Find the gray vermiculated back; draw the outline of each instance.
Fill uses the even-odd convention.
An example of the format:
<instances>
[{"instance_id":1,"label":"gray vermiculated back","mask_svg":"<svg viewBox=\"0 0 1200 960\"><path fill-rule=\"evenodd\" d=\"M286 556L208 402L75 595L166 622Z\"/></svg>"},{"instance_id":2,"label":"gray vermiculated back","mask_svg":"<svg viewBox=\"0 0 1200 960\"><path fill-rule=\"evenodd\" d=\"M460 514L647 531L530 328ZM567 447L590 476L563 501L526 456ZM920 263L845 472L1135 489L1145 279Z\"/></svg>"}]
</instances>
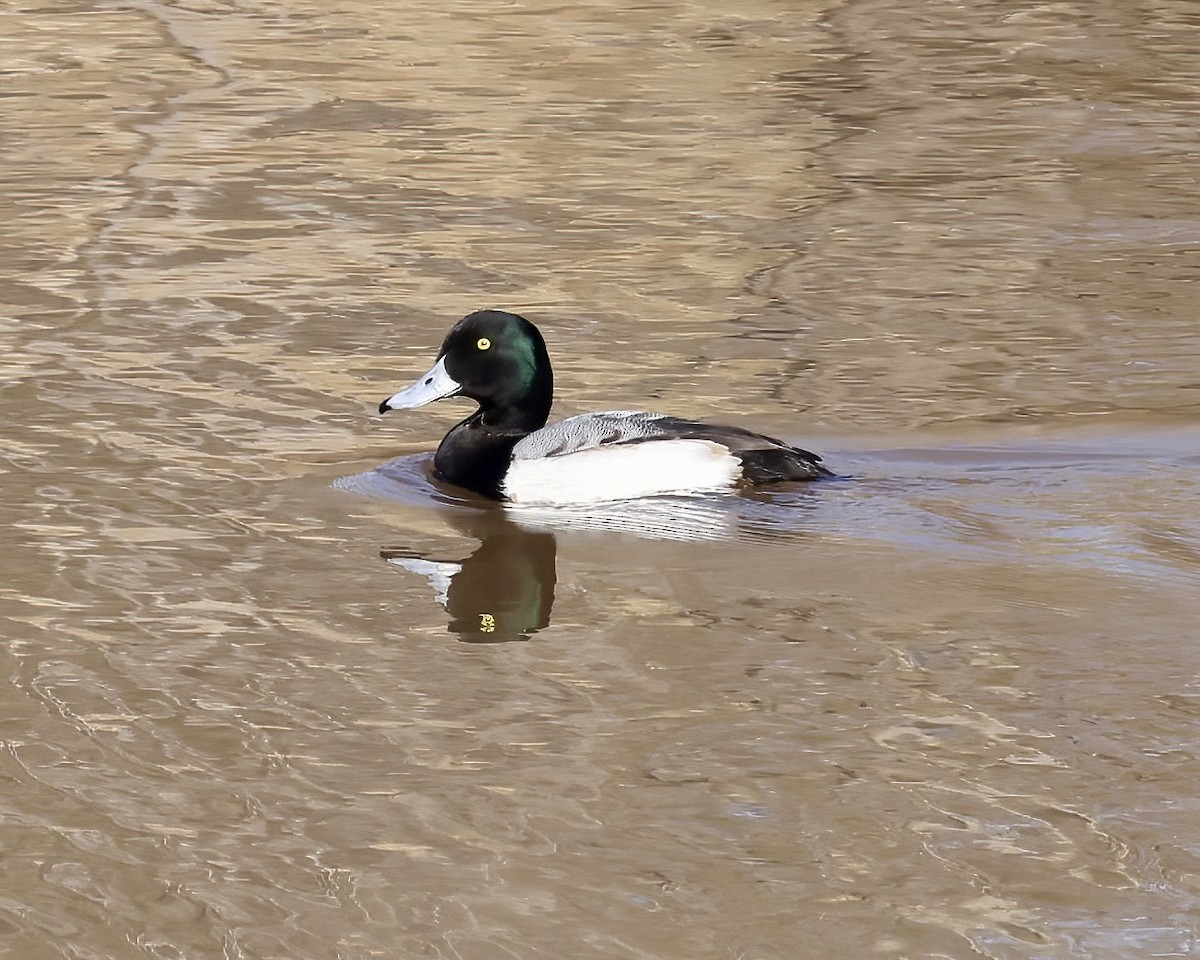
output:
<instances>
[{"instance_id":1,"label":"gray vermiculated back","mask_svg":"<svg viewBox=\"0 0 1200 960\"><path fill-rule=\"evenodd\" d=\"M560 455L606 444L619 443L667 435L668 431L655 424L667 419L664 415L637 411L606 411L571 417L543 428L522 439L513 449L512 458L519 460L530 460Z\"/></svg>"}]
</instances>

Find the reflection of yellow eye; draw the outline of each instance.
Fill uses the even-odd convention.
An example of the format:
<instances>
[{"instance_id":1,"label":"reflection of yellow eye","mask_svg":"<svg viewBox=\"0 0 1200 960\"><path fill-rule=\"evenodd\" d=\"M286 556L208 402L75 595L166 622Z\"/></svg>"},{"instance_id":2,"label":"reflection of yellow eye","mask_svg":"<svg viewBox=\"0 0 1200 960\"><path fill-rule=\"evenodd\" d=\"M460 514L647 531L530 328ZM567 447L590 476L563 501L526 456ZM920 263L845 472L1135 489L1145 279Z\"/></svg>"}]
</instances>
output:
<instances>
[{"instance_id":1,"label":"reflection of yellow eye","mask_svg":"<svg viewBox=\"0 0 1200 960\"><path fill-rule=\"evenodd\" d=\"M478 340L476 345L479 350L484 351L489 349L492 345L490 339L483 337Z\"/></svg>"},{"instance_id":2,"label":"reflection of yellow eye","mask_svg":"<svg viewBox=\"0 0 1200 960\"><path fill-rule=\"evenodd\" d=\"M480 631L484 633L490 633L495 631L496 627L496 621L494 616L489 613L479 613L480 623Z\"/></svg>"}]
</instances>

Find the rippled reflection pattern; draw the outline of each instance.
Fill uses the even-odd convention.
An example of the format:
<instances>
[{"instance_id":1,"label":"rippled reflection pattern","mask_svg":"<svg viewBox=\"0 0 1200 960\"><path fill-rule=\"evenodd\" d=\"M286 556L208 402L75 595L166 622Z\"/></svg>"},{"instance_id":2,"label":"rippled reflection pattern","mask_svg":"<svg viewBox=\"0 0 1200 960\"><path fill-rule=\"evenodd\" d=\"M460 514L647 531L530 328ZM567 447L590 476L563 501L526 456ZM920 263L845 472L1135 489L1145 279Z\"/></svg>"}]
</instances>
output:
<instances>
[{"instance_id":1,"label":"rippled reflection pattern","mask_svg":"<svg viewBox=\"0 0 1200 960\"><path fill-rule=\"evenodd\" d=\"M1196 742L1200 739L1195 292L1200 221L1195 194L1196 14L1189 3L827 0L613 4L143 2L11 6L2 12L0 327L4 332L0 688L0 953L25 960L740 958L1099 960L1196 955L1200 902ZM596 409L640 408L746 426L817 448L852 482L568 512L505 511L432 481L429 453L463 409L450 402L384 421L373 410L384 389L422 371L451 321L480 306L516 309L540 325L556 358L557 418Z\"/></svg>"}]
</instances>

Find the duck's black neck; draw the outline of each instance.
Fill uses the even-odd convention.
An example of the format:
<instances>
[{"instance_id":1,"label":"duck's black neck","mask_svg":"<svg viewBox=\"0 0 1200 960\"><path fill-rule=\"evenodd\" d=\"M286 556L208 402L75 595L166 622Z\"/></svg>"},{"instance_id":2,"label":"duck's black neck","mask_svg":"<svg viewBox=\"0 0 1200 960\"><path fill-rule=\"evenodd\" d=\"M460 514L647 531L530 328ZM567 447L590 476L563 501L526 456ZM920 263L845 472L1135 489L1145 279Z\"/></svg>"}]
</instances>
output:
<instances>
[{"instance_id":1,"label":"duck's black neck","mask_svg":"<svg viewBox=\"0 0 1200 960\"><path fill-rule=\"evenodd\" d=\"M492 412L480 409L456 426L444 437L435 454L434 463L437 475L445 481L495 499L501 498L502 485L510 463L513 447L528 434L544 425L546 418L545 414L538 420L516 417L496 418L503 421L503 426L492 422Z\"/></svg>"},{"instance_id":2,"label":"duck's black neck","mask_svg":"<svg viewBox=\"0 0 1200 960\"><path fill-rule=\"evenodd\" d=\"M525 435L542 428L546 424L549 414L549 404L543 409L522 408L518 409L493 406L482 407L465 422L476 421L487 430L505 433L518 433Z\"/></svg>"}]
</instances>

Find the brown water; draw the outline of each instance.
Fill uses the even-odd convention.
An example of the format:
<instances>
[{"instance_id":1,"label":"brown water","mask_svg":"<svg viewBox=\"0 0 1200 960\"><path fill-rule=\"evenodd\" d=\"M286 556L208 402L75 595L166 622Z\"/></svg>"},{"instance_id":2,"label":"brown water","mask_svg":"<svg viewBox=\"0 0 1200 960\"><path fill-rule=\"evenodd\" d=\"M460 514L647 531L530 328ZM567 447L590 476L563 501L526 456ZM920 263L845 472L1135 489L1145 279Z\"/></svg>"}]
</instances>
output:
<instances>
[{"instance_id":1,"label":"brown water","mask_svg":"<svg viewBox=\"0 0 1200 960\"><path fill-rule=\"evenodd\" d=\"M1200 11L1188 0L941 3L887 0L610 3L35 2L0 12L4 518L0 954L22 960L158 958L655 958L1116 958L1200 956L1200 512L1200 338L1194 281L1200 267ZM505 516L429 484L427 454L464 405L449 403L380 420L377 402L426 367L450 322L480 305L520 310L544 328L557 362L559 413L636 406L747 424L818 449L852 481L746 497L644 505L588 517Z\"/></svg>"}]
</instances>

